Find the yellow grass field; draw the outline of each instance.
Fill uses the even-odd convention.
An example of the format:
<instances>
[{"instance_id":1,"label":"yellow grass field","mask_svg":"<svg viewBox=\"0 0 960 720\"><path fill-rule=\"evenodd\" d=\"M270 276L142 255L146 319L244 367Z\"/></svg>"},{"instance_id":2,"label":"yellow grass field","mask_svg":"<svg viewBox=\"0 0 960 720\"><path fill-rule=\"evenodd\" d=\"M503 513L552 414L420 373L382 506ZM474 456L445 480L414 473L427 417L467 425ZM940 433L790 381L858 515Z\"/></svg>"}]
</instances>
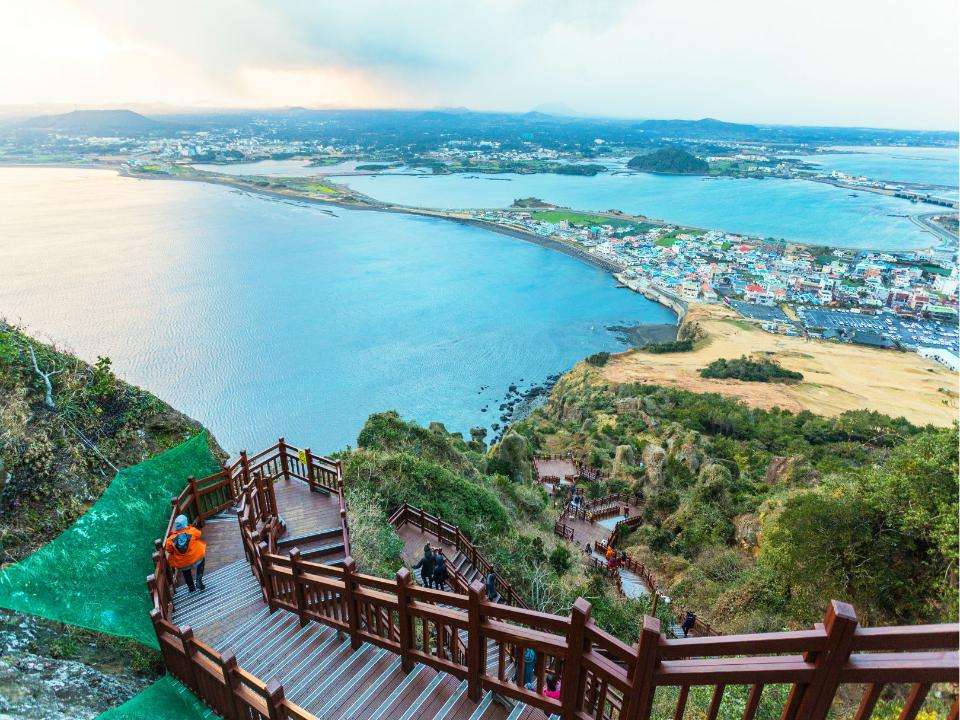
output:
<instances>
[{"instance_id":1,"label":"yellow grass field","mask_svg":"<svg viewBox=\"0 0 960 720\"><path fill-rule=\"evenodd\" d=\"M693 305L685 318L684 324L696 323L704 333L692 352L660 354L631 351L614 356L601 371L602 378L611 383L642 382L672 386L697 392L713 392L737 398L755 407L768 408L776 406L793 411L806 409L818 414L831 416L853 409L875 410L895 417L903 416L914 423L948 426L958 418L958 375L945 367L912 353L770 334L743 320L730 309L717 305ZM763 383L701 378L698 371L717 358L737 358L743 355L771 357L786 368L803 373L805 379L795 384Z\"/></svg>"}]
</instances>

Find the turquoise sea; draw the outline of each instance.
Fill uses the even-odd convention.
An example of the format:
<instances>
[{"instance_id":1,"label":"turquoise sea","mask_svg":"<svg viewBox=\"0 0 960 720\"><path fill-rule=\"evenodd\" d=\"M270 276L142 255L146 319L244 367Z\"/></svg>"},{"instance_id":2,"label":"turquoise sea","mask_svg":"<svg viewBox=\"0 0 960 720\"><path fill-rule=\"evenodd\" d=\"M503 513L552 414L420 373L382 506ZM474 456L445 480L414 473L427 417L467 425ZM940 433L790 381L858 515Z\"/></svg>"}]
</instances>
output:
<instances>
[{"instance_id":1,"label":"turquoise sea","mask_svg":"<svg viewBox=\"0 0 960 720\"><path fill-rule=\"evenodd\" d=\"M511 382L525 390L598 350L624 347L608 325L676 322L672 312L620 288L609 274L565 255L509 237L445 221L383 213L325 209L312 205L268 199L216 186L170 180L136 180L100 170L0 168L0 314L92 362L99 354L112 357L117 375L148 389L211 428L229 452L266 446L283 433L292 442L328 452L352 443L369 413L391 408L424 423L437 419L456 431L498 422L498 407Z\"/></svg>"},{"instance_id":2,"label":"turquoise sea","mask_svg":"<svg viewBox=\"0 0 960 720\"><path fill-rule=\"evenodd\" d=\"M826 152L803 156L803 160L812 165L816 165L829 172L836 170L855 176L861 175L876 180L936 185L957 189L958 185L958 166L960 155L957 147L901 147L879 146L834 147L835 152ZM955 191L950 194L955 200L958 195Z\"/></svg>"},{"instance_id":3,"label":"turquoise sea","mask_svg":"<svg viewBox=\"0 0 960 720\"><path fill-rule=\"evenodd\" d=\"M866 192L853 192L822 183L798 180L719 178L641 174L603 174L592 177L552 175L460 175L421 176L390 174L334 178L358 191L382 201L422 207L449 208L508 207L516 198L537 197L554 204L577 209L596 210L615 209L686 225L823 245L901 250L935 245L938 240L908 219L910 215L943 209Z\"/></svg>"}]
</instances>

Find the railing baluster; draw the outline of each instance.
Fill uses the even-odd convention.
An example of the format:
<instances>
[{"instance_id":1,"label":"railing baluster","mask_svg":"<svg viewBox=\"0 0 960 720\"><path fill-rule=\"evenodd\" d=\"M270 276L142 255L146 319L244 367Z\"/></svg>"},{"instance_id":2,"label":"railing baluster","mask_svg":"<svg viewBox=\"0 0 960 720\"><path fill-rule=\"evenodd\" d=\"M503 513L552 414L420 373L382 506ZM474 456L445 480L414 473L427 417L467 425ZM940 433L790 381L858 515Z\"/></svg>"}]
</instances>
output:
<instances>
[{"instance_id":1,"label":"railing baluster","mask_svg":"<svg viewBox=\"0 0 960 720\"><path fill-rule=\"evenodd\" d=\"M753 720L754 717L759 707L763 691L764 685L759 683L752 686L743 715L743 720Z\"/></svg>"},{"instance_id":2,"label":"railing baluster","mask_svg":"<svg viewBox=\"0 0 960 720\"><path fill-rule=\"evenodd\" d=\"M717 684L714 688L707 714L707 720L716 720L722 701L725 688L725 684Z\"/></svg>"},{"instance_id":3,"label":"railing baluster","mask_svg":"<svg viewBox=\"0 0 960 720\"><path fill-rule=\"evenodd\" d=\"M868 685L862 697L854 720L869 720L884 687L883 683L874 683Z\"/></svg>"},{"instance_id":4,"label":"railing baluster","mask_svg":"<svg viewBox=\"0 0 960 720\"><path fill-rule=\"evenodd\" d=\"M682 720L684 714L689 692L689 685L682 685L679 690L679 694L674 713L673 720ZM746 717L744 720L748 720Z\"/></svg>"},{"instance_id":5,"label":"railing baluster","mask_svg":"<svg viewBox=\"0 0 960 720\"><path fill-rule=\"evenodd\" d=\"M931 683L917 683L912 686L905 705L899 716L899 720L915 720L931 687Z\"/></svg>"}]
</instances>

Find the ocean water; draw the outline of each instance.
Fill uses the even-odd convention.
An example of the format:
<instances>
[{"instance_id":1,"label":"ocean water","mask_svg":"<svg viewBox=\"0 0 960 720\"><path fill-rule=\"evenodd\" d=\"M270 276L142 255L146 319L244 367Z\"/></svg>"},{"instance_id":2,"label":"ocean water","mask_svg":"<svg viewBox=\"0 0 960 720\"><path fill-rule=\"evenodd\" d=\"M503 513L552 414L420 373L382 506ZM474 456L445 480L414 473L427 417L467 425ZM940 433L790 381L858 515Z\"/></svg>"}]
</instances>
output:
<instances>
[{"instance_id":1,"label":"ocean water","mask_svg":"<svg viewBox=\"0 0 960 720\"><path fill-rule=\"evenodd\" d=\"M286 160L266 160L227 164L215 164L199 163L192 165L197 169L217 173L240 176L268 176L301 177L323 175L339 172L353 172L360 161L350 160L333 165L323 166L311 166L307 160L301 159L288 159Z\"/></svg>"},{"instance_id":2,"label":"ocean water","mask_svg":"<svg viewBox=\"0 0 960 720\"><path fill-rule=\"evenodd\" d=\"M336 180L381 201L431 208L462 208L507 207L517 198L535 197L566 207L588 210L615 209L686 225L815 244L894 250L919 248L937 244L938 239L909 220L909 215L944 210L931 205L918 205L905 200L864 192L854 192L817 182L774 179L711 178L638 174L603 174L592 177L549 175L466 175L416 176L404 175L346 176Z\"/></svg>"},{"instance_id":3,"label":"ocean water","mask_svg":"<svg viewBox=\"0 0 960 720\"><path fill-rule=\"evenodd\" d=\"M99 355L111 356L118 376L148 389L211 428L228 452L261 448L280 436L323 453L353 444L365 418L373 412L392 408L423 423L440 419L451 431L498 422L499 405L510 383L529 388L593 352L624 347L608 325L676 322L672 312L616 285L611 275L570 257L516 239L446 221L374 212L328 210L312 205L268 199L216 186L168 180L136 180L100 170L0 168L0 314L92 362Z\"/></svg>"},{"instance_id":4,"label":"ocean water","mask_svg":"<svg viewBox=\"0 0 960 720\"><path fill-rule=\"evenodd\" d=\"M957 188L960 158L958 148L867 146L835 148L843 152L829 152L803 156L803 160L810 164L819 166L827 171L839 171L852 175L860 175L879 180L936 185ZM955 200L958 194L954 191L951 195Z\"/></svg>"}]
</instances>

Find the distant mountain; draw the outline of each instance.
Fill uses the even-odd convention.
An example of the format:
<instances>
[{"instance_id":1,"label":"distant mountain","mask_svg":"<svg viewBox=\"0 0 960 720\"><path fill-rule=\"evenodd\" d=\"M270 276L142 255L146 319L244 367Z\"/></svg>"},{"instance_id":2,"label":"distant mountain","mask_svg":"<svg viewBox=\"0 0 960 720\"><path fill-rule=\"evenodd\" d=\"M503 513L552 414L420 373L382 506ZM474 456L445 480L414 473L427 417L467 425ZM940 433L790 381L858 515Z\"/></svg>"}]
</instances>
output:
<instances>
[{"instance_id":1,"label":"distant mountain","mask_svg":"<svg viewBox=\"0 0 960 720\"><path fill-rule=\"evenodd\" d=\"M575 117L579 117L584 115L569 106L561 102L543 103L532 108L530 112L556 116Z\"/></svg>"},{"instance_id":2,"label":"distant mountain","mask_svg":"<svg viewBox=\"0 0 960 720\"><path fill-rule=\"evenodd\" d=\"M61 114L37 116L19 123L19 127L27 129L68 134L87 135L135 135L148 133L164 129L167 125L129 110L79 110Z\"/></svg>"},{"instance_id":3,"label":"distant mountain","mask_svg":"<svg viewBox=\"0 0 960 720\"><path fill-rule=\"evenodd\" d=\"M631 159L628 163L629 168L644 172L671 174L705 174L709 168L708 164L704 161L679 148L673 147L666 147L648 154L639 155Z\"/></svg>"},{"instance_id":4,"label":"distant mountain","mask_svg":"<svg viewBox=\"0 0 960 720\"><path fill-rule=\"evenodd\" d=\"M754 125L734 123L722 121L711 118L705 118L698 120L647 120L639 123L639 128L647 132L688 137L734 137L755 136L760 132L758 127Z\"/></svg>"}]
</instances>

